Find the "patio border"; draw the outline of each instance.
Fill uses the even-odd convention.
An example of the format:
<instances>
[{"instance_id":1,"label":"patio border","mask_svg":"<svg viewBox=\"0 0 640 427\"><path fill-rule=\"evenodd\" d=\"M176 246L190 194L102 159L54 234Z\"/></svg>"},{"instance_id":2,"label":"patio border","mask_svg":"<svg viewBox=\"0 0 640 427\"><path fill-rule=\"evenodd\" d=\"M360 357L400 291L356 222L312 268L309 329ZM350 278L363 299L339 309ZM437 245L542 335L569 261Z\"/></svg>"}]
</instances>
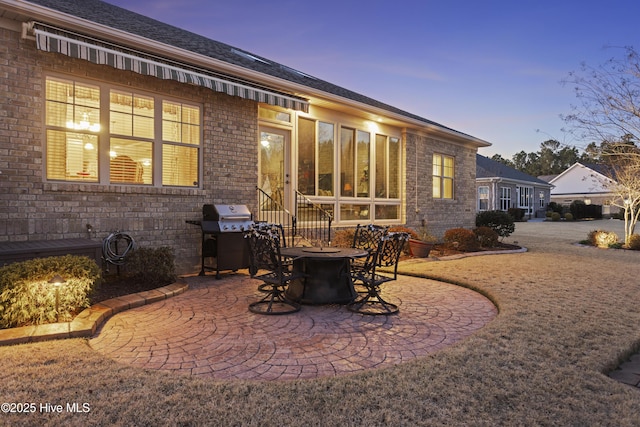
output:
<instances>
[{"instance_id":1,"label":"patio border","mask_svg":"<svg viewBox=\"0 0 640 427\"><path fill-rule=\"evenodd\" d=\"M122 311L156 302L181 294L188 289L188 284L179 278L175 283L156 289L114 298L97 303L84 310L70 322L62 322L49 324L25 326L0 330L0 346L46 341L55 339L91 337L102 324L113 315Z\"/></svg>"},{"instance_id":2,"label":"patio border","mask_svg":"<svg viewBox=\"0 0 640 427\"><path fill-rule=\"evenodd\" d=\"M56 339L75 338L87 338L93 336L99 326L116 313L133 308L163 300L180 294L188 290L188 284L179 278L175 283L156 289L123 296L103 301L84 310L70 322L63 322L19 327L0 330L0 346L39 342ZM473 256L508 254L526 252L528 248L522 247L516 250L509 250L474 252L442 257L435 257L416 259L420 261L442 261L458 259ZM445 281L441 277L435 280Z\"/></svg>"}]
</instances>

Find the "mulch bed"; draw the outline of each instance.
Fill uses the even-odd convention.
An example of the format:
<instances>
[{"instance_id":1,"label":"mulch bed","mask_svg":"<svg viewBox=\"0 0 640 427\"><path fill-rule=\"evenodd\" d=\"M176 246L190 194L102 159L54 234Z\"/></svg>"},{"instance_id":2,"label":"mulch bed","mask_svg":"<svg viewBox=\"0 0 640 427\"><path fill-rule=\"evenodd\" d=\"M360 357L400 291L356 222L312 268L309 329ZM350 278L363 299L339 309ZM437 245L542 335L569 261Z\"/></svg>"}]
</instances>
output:
<instances>
[{"instance_id":1,"label":"mulch bed","mask_svg":"<svg viewBox=\"0 0 640 427\"><path fill-rule=\"evenodd\" d=\"M92 304L107 300L112 298L155 289L169 284L171 283L160 283L141 280L124 275L111 274L103 277L103 281L94 291L90 299Z\"/></svg>"}]
</instances>

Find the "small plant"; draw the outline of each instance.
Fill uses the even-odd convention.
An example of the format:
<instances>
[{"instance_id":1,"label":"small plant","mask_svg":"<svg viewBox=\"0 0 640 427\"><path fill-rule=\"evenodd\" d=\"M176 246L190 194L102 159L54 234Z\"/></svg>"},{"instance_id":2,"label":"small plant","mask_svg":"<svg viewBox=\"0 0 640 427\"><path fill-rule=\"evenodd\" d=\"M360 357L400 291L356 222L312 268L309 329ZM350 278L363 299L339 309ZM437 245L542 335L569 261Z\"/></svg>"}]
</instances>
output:
<instances>
[{"instance_id":1,"label":"small plant","mask_svg":"<svg viewBox=\"0 0 640 427\"><path fill-rule=\"evenodd\" d=\"M444 235L444 243L448 248L466 252L471 252L479 249L480 244L476 236L472 230L461 228L454 228L446 231Z\"/></svg>"},{"instance_id":2,"label":"small plant","mask_svg":"<svg viewBox=\"0 0 640 427\"><path fill-rule=\"evenodd\" d=\"M488 227L478 227L473 230L479 242L481 247L493 248L498 245L499 237L497 233L492 229Z\"/></svg>"},{"instance_id":3,"label":"small plant","mask_svg":"<svg viewBox=\"0 0 640 427\"><path fill-rule=\"evenodd\" d=\"M561 214L557 212L553 212L551 216L551 220L554 221L560 221L561 219Z\"/></svg>"},{"instance_id":4,"label":"small plant","mask_svg":"<svg viewBox=\"0 0 640 427\"><path fill-rule=\"evenodd\" d=\"M588 235L588 240L591 245L602 248L608 248L618 243L619 239L617 233L600 230L593 230Z\"/></svg>"},{"instance_id":5,"label":"small plant","mask_svg":"<svg viewBox=\"0 0 640 427\"><path fill-rule=\"evenodd\" d=\"M513 233L515 229L514 218L506 212L496 210L492 211L485 211L481 212L476 215L476 227L488 227L494 230L498 235L501 238L507 237Z\"/></svg>"},{"instance_id":6,"label":"small plant","mask_svg":"<svg viewBox=\"0 0 640 427\"><path fill-rule=\"evenodd\" d=\"M60 321L70 321L80 310L89 306L90 302L89 296L95 285L101 278L101 271L95 261L87 257L67 255L59 257L38 258L15 263L0 267L0 328L10 328L20 326L44 324ZM65 281L57 286L49 282L56 274Z\"/></svg>"},{"instance_id":7,"label":"small plant","mask_svg":"<svg viewBox=\"0 0 640 427\"><path fill-rule=\"evenodd\" d=\"M629 238L628 249L633 250L640 250L640 235L636 234L632 234Z\"/></svg>"},{"instance_id":8,"label":"small plant","mask_svg":"<svg viewBox=\"0 0 640 427\"><path fill-rule=\"evenodd\" d=\"M176 279L174 254L171 248L166 246L157 248L144 248L146 247L137 248L128 255L126 263L126 274L143 282L151 282L163 284L171 283Z\"/></svg>"},{"instance_id":9,"label":"small plant","mask_svg":"<svg viewBox=\"0 0 640 427\"><path fill-rule=\"evenodd\" d=\"M573 221L574 217L572 213L568 212L564 214L564 219L567 221Z\"/></svg>"}]
</instances>

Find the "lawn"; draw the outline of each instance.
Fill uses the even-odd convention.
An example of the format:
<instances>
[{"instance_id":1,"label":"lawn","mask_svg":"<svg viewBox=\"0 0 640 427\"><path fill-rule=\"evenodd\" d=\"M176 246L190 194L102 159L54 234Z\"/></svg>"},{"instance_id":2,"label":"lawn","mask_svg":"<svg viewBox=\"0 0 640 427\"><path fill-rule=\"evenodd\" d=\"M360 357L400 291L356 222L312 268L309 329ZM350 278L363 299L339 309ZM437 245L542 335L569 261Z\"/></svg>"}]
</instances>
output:
<instances>
[{"instance_id":1,"label":"lawn","mask_svg":"<svg viewBox=\"0 0 640 427\"><path fill-rule=\"evenodd\" d=\"M539 425L595 425L638 426L639 390L610 379L606 374L640 345L640 282L637 278L640 252L601 249L573 245L591 229L612 227L613 222L600 221L570 234L565 223L537 223L517 224L515 234L506 240L529 248L527 253L483 256L400 266L404 273L437 278L477 289L494 301L500 311L495 320L474 335L435 354L390 368L335 378L285 382L227 382L201 379L156 371L144 371L118 364L91 350L85 340L76 339L0 348L1 402L35 403L35 413L1 413L0 425L150 425L221 425L301 426L398 425L506 426ZM62 405L62 413L45 412L47 403ZM68 412L75 408L89 412Z\"/></svg>"}]
</instances>

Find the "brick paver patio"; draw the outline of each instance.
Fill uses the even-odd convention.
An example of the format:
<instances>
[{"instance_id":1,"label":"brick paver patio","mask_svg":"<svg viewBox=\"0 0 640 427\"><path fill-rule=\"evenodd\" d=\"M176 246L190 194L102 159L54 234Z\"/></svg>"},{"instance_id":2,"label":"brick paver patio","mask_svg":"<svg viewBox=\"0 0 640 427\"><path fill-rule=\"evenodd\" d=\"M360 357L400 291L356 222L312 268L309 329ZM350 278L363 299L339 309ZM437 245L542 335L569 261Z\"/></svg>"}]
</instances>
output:
<instances>
[{"instance_id":1,"label":"brick paver patio","mask_svg":"<svg viewBox=\"0 0 640 427\"><path fill-rule=\"evenodd\" d=\"M484 326L496 316L498 310L487 298L466 288L420 278L400 276L398 280L385 285L384 294L389 300L400 303L400 314L392 316L365 316L353 313L341 305L304 306L300 312L288 315L270 316L254 314L248 311L247 305L261 296L256 287L260 282L240 273L225 276L220 281L210 277L188 277L189 290L178 296L116 314L104 324L90 341L91 347L118 362L141 368L165 370L183 374L223 379L279 380L304 379L345 374L402 363L434 352L463 339Z\"/></svg>"}]
</instances>

